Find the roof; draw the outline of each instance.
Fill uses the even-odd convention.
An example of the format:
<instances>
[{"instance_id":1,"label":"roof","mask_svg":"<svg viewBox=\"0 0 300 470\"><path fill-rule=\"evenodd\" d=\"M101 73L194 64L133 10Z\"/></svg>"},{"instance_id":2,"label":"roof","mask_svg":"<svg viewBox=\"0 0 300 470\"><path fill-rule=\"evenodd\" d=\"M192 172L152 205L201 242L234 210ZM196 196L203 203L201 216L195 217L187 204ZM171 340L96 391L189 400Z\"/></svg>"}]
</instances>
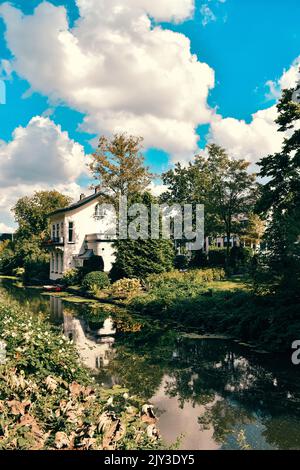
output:
<instances>
[{"instance_id":1,"label":"roof","mask_svg":"<svg viewBox=\"0 0 300 470\"><path fill-rule=\"evenodd\" d=\"M92 249L88 249L82 254L77 256L77 259L86 260L91 259L94 255L94 251Z\"/></svg>"},{"instance_id":2,"label":"roof","mask_svg":"<svg viewBox=\"0 0 300 470\"><path fill-rule=\"evenodd\" d=\"M99 192L95 193L93 193L93 194L78 201L64 208L58 209L48 214L48 216L52 216L55 215L60 214L74 210L98 198L99 198L100 195L103 195L103 193Z\"/></svg>"}]
</instances>

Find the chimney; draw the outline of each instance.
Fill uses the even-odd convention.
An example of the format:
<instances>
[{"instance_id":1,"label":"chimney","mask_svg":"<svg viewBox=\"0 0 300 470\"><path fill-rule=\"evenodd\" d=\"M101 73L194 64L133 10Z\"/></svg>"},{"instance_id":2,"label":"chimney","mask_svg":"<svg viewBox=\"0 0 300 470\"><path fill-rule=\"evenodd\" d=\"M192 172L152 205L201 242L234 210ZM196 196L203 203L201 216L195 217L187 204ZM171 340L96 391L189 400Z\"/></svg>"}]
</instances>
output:
<instances>
[{"instance_id":1,"label":"chimney","mask_svg":"<svg viewBox=\"0 0 300 470\"><path fill-rule=\"evenodd\" d=\"M83 194L80 194L80 201L84 199L85 198L85 194L81 193Z\"/></svg>"},{"instance_id":2,"label":"chimney","mask_svg":"<svg viewBox=\"0 0 300 470\"><path fill-rule=\"evenodd\" d=\"M101 186L100 185L96 185L98 186L95 186L95 194L99 193L100 191Z\"/></svg>"}]
</instances>

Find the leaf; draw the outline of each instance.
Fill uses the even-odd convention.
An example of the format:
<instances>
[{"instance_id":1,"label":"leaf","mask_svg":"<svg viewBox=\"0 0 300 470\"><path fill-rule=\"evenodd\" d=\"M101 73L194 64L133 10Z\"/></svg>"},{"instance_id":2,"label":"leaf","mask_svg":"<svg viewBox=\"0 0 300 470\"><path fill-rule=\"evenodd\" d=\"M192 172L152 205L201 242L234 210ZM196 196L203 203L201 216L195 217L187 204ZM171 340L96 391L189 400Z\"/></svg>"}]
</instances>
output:
<instances>
[{"instance_id":1,"label":"leaf","mask_svg":"<svg viewBox=\"0 0 300 470\"><path fill-rule=\"evenodd\" d=\"M57 381L55 380L50 376L48 376L45 380L45 382L46 386L49 391L54 392L56 389L58 385Z\"/></svg>"},{"instance_id":2,"label":"leaf","mask_svg":"<svg viewBox=\"0 0 300 470\"><path fill-rule=\"evenodd\" d=\"M8 402L8 405L11 409L12 414L15 415L24 415L25 413L26 408L31 405L31 402L29 401L25 401L21 402L17 400L12 400Z\"/></svg>"},{"instance_id":3,"label":"leaf","mask_svg":"<svg viewBox=\"0 0 300 470\"><path fill-rule=\"evenodd\" d=\"M70 446L71 442L66 433L62 432L57 432L55 436L55 446L57 449L61 449L67 447L67 448Z\"/></svg>"}]
</instances>

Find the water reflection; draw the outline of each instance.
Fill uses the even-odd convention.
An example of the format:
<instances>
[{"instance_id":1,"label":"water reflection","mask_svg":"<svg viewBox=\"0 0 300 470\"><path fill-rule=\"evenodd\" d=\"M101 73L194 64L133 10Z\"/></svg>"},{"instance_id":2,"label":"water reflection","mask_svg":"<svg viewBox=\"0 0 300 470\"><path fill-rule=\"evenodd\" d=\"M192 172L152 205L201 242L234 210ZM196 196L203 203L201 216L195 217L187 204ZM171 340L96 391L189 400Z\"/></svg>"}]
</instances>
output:
<instances>
[{"instance_id":1,"label":"water reflection","mask_svg":"<svg viewBox=\"0 0 300 470\"><path fill-rule=\"evenodd\" d=\"M73 340L85 365L90 368L100 382L107 386L118 384L126 387L134 394L152 401L160 418L160 429L166 441L173 442L181 434L185 434L180 445L185 449L233 449L245 444L239 437L242 430L247 445L259 449L300 449L300 369L292 365L289 357L262 355L228 341L183 338L180 334L152 323L147 325L125 313L97 310L85 304L78 305L67 302L56 296L43 296L38 290L25 290L9 285L4 289L24 306L28 304L32 311L47 313L54 324L60 325L66 335Z\"/></svg>"}]
</instances>

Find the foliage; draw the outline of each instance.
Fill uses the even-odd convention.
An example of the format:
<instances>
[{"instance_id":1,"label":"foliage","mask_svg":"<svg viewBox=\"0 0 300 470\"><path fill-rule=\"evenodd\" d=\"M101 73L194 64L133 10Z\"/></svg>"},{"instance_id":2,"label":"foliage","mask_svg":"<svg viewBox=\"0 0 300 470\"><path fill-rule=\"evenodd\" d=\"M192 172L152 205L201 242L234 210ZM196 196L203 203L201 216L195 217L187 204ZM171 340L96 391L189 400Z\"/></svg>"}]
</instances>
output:
<instances>
[{"instance_id":1,"label":"foliage","mask_svg":"<svg viewBox=\"0 0 300 470\"><path fill-rule=\"evenodd\" d=\"M144 191L149 185L151 176L147 167L144 166L144 158L141 152L141 144L143 139L139 137L129 136L125 134L115 134L111 140L103 136L99 139L98 151L92 157L92 161L90 168L94 177L100 184L106 194L113 194L114 196L126 196Z\"/></svg>"},{"instance_id":2,"label":"foliage","mask_svg":"<svg viewBox=\"0 0 300 470\"><path fill-rule=\"evenodd\" d=\"M107 287L110 285L110 281L108 276L106 273L99 271L95 271L87 274L84 278L82 282L82 288L87 291L96 294L98 291Z\"/></svg>"},{"instance_id":3,"label":"foliage","mask_svg":"<svg viewBox=\"0 0 300 470\"><path fill-rule=\"evenodd\" d=\"M112 284L110 292L114 298L130 298L141 292L142 288L142 285L139 279L128 279L124 278Z\"/></svg>"},{"instance_id":4,"label":"foliage","mask_svg":"<svg viewBox=\"0 0 300 470\"><path fill-rule=\"evenodd\" d=\"M140 238L136 239L119 240L115 243L116 251L116 259L110 274L113 281L125 278L135 278L144 279L150 274L161 273L169 271L173 269L175 252L173 242L162 238L156 239L145 239ZM149 193L146 192L141 195L137 193L131 197L131 202L144 204L149 210L152 204L158 201ZM135 219L128 217L129 224Z\"/></svg>"},{"instance_id":5,"label":"foliage","mask_svg":"<svg viewBox=\"0 0 300 470\"><path fill-rule=\"evenodd\" d=\"M81 277L79 270L76 268L66 270L63 277L61 281L64 285L69 286L76 285L80 283Z\"/></svg>"},{"instance_id":6,"label":"foliage","mask_svg":"<svg viewBox=\"0 0 300 470\"><path fill-rule=\"evenodd\" d=\"M169 189L162 197L162 201L195 204L205 204L205 228L207 236L226 235L227 239L231 238L232 234L240 234L244 227L243 219L252 213L256 197L257 189L255 183L255 175L248 173L250 163L244 160L236 160L229 157L225 150L214 144L207 146L208 158L202 155L197 155L194 161L187 168L177 164L174 170L170 170L163 175L163 182ZM227 250L227 260L229 257L229 244Z\"/></svg>"},{"instance_id":7,"label":"foliage","mask_svg":"<svg viewBox=\"0 0 300 470\"><path fill-rule=\"evenodd\" d=\"M294 89L283 91L282 97L277 107L279 115L276 122L279 126L279 132L288 132L288 137L285 138L281 152L264 158L260 161L260 177L268 179L261 189L261 197L257 206L258 212L268 219L268 223L265 238L267 245L267 253L265 253L263 265L268 268L269 279L277 291L284 291L290 295L298 295L300 284L300 265L299 261L300 251L299 239L300 227L300 182L299 178L300 164L300 132L299 128L300 116L300 105L292 100Z\"/></svg>"},{"instance_id":8,"label":"foliage","mask_svg":"<svg viewBox=\"0 0 300 470\"><path fill-rule=\"evenodd\" d=\"M186 272L174 271L168 273L164 273L159 275L151 275L147 277L146 281L146 285L148 289L163 288L172 288L176 289L181 287L194 286L203 286L206 282L219 281L225 278L225 271L222 269L204 269L198 270L190 270Z\"/></svg>"},{"instance_id":9,"label":"foliage","mask_svg":"<svg viewBox=\"0 0 300 470\"><path fill-rule=\"evenodd\" d=\"M189 258L185 255L178 255L175 257L174 264L175 269L180 269L184 270L188 268L189 264Z\"/></svg>"},{"instance_id":10,"label":"foliage","mask_svg":"<svg viewBox=\"0 0 300 470\"><path fill-rule=\"evenodd\" d=\"M0 312L0 339L6 343L6 363L0 366L0 426L1 430L0 450L28 450L59 449L76 450L153 449L162 448L155 426L150 426L146 416L142 416L142 402L134 397L129 398L127 390L116 387L111 390L105 390L94 384L86 370L78 364L78 354L69 340L53 329L41 315L35 315L25 310L15 303L9 301L1 295Z\"/></svg>"},{"instance_id":11,"label":"foliage","mask_svg":"<svg viewBox=\"0 0 300 470\"><path fill-rule=\"evenodd\" d=\"M13 210L18 227L13 241L9 242L6 246L2 254L0 248L0 268L2 272L11 273L13 269L21 267L25 268L25 276L27 280L35 279L41 276L41 279L49 279L49 265L46 270L46 264L49 263L49 257L42 243L50 237L50 230L48 218L49 213L57 209L64 207L70 203L71 199L56 191L40 191L35 193L31 198L27 196L19 199Z\"/></svg>"},{"instance_id":12,"label":"foliage","mask_svg":"<svg viewBox=\"0 0 300 470\"><path fill-rule=\"evenodd\" d=\"M15 219L19 226L16 235L19 238L24 239L28 239L33 236L38 237L43 240L47 239L50 235L48 217L49 213L61 208L65 207L71 203L71 199L56 191L38 191L31 197L27 196L19 199L13 209Z\"/></svg>"},{"instance_id":13,"label":"foliage","mask_svg":"<svg viewBox=\"0 0 300 470\"><path fill-rule=\"evenodd\" d=\"M17 276L18 277L23 277L25 273L25 268L21 267L13 269L13 275Z\"/></svg>"},{"instance_id":14,"label":"foliage","mask_svg":"<svg viewBox=\"0 0 300 470\"><path fill-rule=\"evenodd\" d=\"M289 350L294 339L300 335L300 323L297 312L300 306L299 300L294 297L287 300L286 296L277 297L267 294L259 295L250 290L250 286L239 281L228 282L228 281L215 282L210 281L213 275L212 270L205 270L203 277L211 282L204 281L200 273L193 276L193 272L181 273L170 273L163 276L150 276L147 283L148 293L132 299L130 306L136 313L166 322L175 322L190 328L194 327L206 333L225 333L239 339L253 342L266 350L285 351Z\"/></svg>"}]
</instances>

